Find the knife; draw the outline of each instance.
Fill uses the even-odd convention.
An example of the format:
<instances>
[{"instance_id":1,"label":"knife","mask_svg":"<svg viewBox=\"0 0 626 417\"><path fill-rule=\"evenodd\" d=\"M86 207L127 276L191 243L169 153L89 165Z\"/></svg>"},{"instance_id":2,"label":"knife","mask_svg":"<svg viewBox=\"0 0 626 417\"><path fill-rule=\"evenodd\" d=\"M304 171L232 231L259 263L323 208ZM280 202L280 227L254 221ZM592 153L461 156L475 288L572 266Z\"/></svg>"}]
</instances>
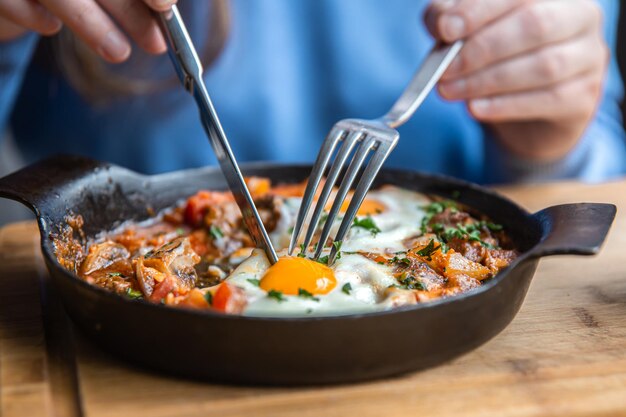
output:
<instances>
[{"instance_id":1,"label":"knife","mask_svg":"<svg viewBox=\"0 0 626 417\"><path fill-rule=\"evenodd\" d=\"M178 76L184 87L194 98L198 106L202 123L229 187L242 213L243 219L248 231L258 247L264 250L271 264L277 263L278 258L247 187L229 143L218 117L202 77L203 67L183 21L175 4L169 11L157 13L160 27L169 44L168 52L176 70Z\"/></svg>"}]
</instances>

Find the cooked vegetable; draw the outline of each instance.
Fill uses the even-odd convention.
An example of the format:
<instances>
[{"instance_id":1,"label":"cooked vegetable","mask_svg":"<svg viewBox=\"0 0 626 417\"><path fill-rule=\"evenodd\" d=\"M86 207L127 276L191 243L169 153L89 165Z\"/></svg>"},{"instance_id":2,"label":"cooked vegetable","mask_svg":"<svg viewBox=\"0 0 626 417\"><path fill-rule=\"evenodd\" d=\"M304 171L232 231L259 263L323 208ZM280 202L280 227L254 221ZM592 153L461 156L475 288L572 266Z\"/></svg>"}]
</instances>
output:
<instances>
[{"instance_id":1,"label":"cooked vegetable","mask_svg":"<svg viewBox=\"0 0 626 417\"><path fill-rule=\"evenodd\" d=\"M61 235L62 241L55 242L60 263L88 282L126 297L175 307L218 311L233 314L247 314L259 306L265 306L270 311L283 311L316 314L341 308L359 310L369 303L376 309L398 307L451 296L476 288L513 262L518 256L502 226L452 200L432 199L424 206L425 196L395 187L383 188L368 194L344 241L333 242L332 247L337 253L335 262L329 266L329 241L316 263L307 257L319 244L314 242L310 248L301 247L296 259L281 259L282 264L294 266L281 269L270 265L263 252L254 248L254 242L247 232L237 205L229 192L199 191L182 205L164 213L150 223L126 226L121 230L105 234L94 241L87 241L76 227ZM305 184L274 186L265 178L249 178L247 182L262 219L272 238L286 246Z\"/></svg>"}]
</instances>

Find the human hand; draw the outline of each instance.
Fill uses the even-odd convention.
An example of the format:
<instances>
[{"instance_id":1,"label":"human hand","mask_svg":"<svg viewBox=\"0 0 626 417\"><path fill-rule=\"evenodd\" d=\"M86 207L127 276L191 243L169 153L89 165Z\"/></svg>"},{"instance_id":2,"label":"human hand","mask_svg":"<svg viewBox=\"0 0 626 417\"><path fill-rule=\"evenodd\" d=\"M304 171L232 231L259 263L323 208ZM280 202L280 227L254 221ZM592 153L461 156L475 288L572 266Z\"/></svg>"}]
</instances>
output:
<instances>
[{"instance_id":1,"label":"human hand","mask_svg":"<svg viewBox=\"0 0 626 417\"><path fill-rule=\"evenodd\" d=\"M54 35L65 25L87 44L92 49L109 62L117 63L126 60L130 54L131 48L128 38L120 29L117 24L141 47L148 52L158 54L166 51L166 44L151 11L166 11L174 4L177 0L0 0L0 40L9 40L17 37L30 30L46 35Z\"/></svg>"},{"instance_id":2,"label":"human hand","mask_svg":"<svg viewBox=\"0 0 626 417\"><path fill-rule=\"evenodd\" d=\"M555 160L564 156L575 146L594 114L601 95L603 78L607 67L609 52L602 35L602 12L594 0L442 0L433 2L425 15L427 26L436 38L448 42L465 38L465 45L440 82L438 91L445 99L466 101L470 112L478 120L489 125L505 148L521 157L541 161Z\"/></svg>"}]
</instances>

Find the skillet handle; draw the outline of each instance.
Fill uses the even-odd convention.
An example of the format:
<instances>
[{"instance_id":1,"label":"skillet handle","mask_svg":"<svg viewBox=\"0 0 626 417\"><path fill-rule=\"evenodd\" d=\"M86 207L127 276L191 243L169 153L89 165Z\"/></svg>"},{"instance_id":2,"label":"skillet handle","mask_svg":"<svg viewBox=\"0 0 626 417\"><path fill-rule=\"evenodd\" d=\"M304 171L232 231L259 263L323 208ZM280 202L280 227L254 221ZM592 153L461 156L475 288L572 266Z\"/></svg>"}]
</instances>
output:
<instances>
[{"instance_id":1,"label":"skillet handle","mask_svg":"<svg viewBox=\"0 0 626 417\"><path fill-rule=\"evenodd\" d=\"M66 184L98 169L108 167L104 163L84 157L62 155L50 158L24 168L0 179L0 196L20 202L32 210L39 216L43 205L52 198L61 198L61 191Z\"/></svg>"},{"instance_id":2,"label":"skillet handle","mask_svg":"<svg viewBox=\"0 0 626 417\"><path fill-rule=\"evenodd\" d=\"M535 258L556 255L594 255L598 253L613 222L616 212L616 206L611 204L591 203L576 203L549 207L534 214L532 216L539 224L542 231L542 237L540 242L531 252L530 256Z\"/></svg>"}]
</instances>

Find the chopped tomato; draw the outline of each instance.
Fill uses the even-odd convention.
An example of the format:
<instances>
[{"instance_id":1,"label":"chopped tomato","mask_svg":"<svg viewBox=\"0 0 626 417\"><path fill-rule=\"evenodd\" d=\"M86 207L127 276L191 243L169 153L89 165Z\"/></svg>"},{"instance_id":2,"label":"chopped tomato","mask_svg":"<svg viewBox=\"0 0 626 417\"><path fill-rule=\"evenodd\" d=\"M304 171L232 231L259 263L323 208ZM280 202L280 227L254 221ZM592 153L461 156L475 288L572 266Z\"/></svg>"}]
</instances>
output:
<instances>
[{"instance_id":1,"label":"chopped tomato","mask_svg":"<svg viewBox=\"0 0 626 417\"><path fill-rule=\"evenodd\" d=\"M210 201L210 193L205 191L201 191L188 199L187 202L184 213L184 218L186 223L190 225L196 227L203 223L202 222L206 209L209 205Z\"/></svg>"},{"instance_id":2,"label":"chopped tomato","mask_svg":"<svg viewBox=\"0 0 626 417\"><path fill-rule=\"evenodd\" d=\"M185 222L191 226L196 227L201 225L207 209L208 208L214 205L218 205L233 200L232 194L223 192L199 191L198 193L188 199L185 207L184 214Z\"/></svg>"},{"instance_id":3,"label":"chopped tomato","mask_svg":"<svg viewBox=\"0 0 626 417\"><path fill-rule=\"evenodd\" d=\"M161 282L156 284L152 293L149 297L149 300L155 302L159 302L167 296L171 292L176 289L177 282L175 277L169 275Z\"/></svg>"},{"instance_id":4,"label":"chopped tomato","mask_svg":"<svg viewBox=\"0 0 626 417\"><path fill-rule=\"evenodd\" d=\"M233 313L237 314L242 312L247 303L244 290L238 287L226 283L222 283L214 294L213 297L212 305L214 309L227 313Z\"/></svg>"}]
</instances>

